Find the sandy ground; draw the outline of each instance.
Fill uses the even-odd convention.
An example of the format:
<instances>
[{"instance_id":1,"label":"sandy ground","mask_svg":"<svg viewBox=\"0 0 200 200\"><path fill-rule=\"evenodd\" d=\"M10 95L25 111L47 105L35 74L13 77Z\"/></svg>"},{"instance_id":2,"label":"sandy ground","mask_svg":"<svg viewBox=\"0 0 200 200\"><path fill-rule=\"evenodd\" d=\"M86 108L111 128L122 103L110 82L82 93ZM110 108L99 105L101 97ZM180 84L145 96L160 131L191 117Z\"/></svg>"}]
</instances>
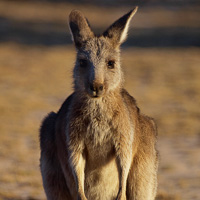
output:
<instances>
[{"instance_id":1,"label":"sandy ground","mask_svg":"<svg viewBox=\"0 0 200 200\"><path fill-rule=\"evenodd\" d=\"M158 149L160 153L158 200L200 199L200 194L199 190L200 184L200 161L199 110L199 89L200 85L199 80L199 49L195 48L187 49L136 49L124 49L122 55L126 81L125 88L135 97L142 112L155 118L158 124L159 135L158 142ZM72 82L71 73L75 57L75 50L71 47L30 47L22 45L2 44L0 47L0 69L1 73L0 80L0 92L1 90L0 107L1 112L0 119L0 173L0 199L45 199L39 169L39 151L38 132L41 121L46 114L52 110L57 111L64 100L72 92ZM171 65L162 62L167 58L171 56L175 64ZM188 91L194 91L190 95L193 101L188 101ZM173 77L182 77L174 80ZM173 80L173 84L168 80Z\"/></svg>"},{"instance_id":2,"label":"sandy ground","mask_svg":"<svg viewBox=\"0 0 200 200\"><path fill-rule=\"evenodd\" d=\"M178 136L174 137L168 137L164 136L159 138L158 144L158 148L160 152L160 159L159 182L159 189L169 194L172 194L184 200L190 200L188 199L196 200L200 199L200 194L199 190L200 184L200 155L199 157L200 151L200 135L195 136L191 137Z\"/></svg>"}]
</instances>

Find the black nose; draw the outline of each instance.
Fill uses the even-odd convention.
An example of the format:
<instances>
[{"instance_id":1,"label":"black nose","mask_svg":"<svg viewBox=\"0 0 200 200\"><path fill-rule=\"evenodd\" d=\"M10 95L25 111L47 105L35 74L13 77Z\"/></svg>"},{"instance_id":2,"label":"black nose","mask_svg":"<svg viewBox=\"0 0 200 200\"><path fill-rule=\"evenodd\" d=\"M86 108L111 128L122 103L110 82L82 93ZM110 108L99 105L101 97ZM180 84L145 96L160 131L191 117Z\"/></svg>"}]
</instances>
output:
<instances>
[{"instance_id":1,"label":"black nose","mask_svg":"<svg viewBox=\"0 0 200 200\"><path fill-rule=\"evenodd\" d=\"M104 87L103 88L103 84L90 84L90 87L91 91L95 91L98 92L102 91Z\"/></svg>"}]
</instances>

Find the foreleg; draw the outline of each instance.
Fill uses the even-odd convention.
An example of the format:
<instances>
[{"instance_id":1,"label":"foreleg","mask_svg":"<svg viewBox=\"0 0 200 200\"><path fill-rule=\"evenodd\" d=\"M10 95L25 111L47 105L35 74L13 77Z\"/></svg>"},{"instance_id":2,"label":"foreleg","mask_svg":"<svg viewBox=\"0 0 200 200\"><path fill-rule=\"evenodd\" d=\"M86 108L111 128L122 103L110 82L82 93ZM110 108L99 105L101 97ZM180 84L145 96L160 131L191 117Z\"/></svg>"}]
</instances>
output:
<instances>
[{"instance_id":1,"label":"foreleg","mask_svg":"<svg viewBox=\"0 0 200 200\"><path fill-rule=\"evenodd\" d=\"M132 161L132 157L133 151L132 153L133 146L132 148L133 142L133 132L130 131L123 133L120 134L119 140L116 144L116 149L117 157L119 165L119 175L120 173L119 180L119 191L117 196L117 200L126 200L126 196L127 180L128 176Z\"/></svg>"},{"instance_id":2,"label":"foreleg","mask_svg":"<svg viewBox=\"0 0 200 200\"><path fill-rule=\"evenodd\" d=\"M76 133L71 132L69 136L68 134L68 143L70 159L70 163L72 170L73 174L76 184L78 195L78 200L87 200L86 195L85 197L84 187L85 173L84 175L85 165L84 146L84 145L83 141L79 138L78 138Z\"/></svg>"}]
</instances>

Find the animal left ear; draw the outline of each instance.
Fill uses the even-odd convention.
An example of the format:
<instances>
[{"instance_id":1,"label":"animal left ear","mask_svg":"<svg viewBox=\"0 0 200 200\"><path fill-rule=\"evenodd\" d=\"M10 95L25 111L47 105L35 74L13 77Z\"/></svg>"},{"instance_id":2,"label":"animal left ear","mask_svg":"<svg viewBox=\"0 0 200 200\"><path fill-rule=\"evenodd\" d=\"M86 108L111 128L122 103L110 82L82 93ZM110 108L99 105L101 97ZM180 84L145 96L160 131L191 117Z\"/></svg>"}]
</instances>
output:
<instances>
[{"instance_id":1,"label":"animal left ear","mask_svg":"<svg viewBox=\"0 0 200 200\"><path fill-rule=\"evenodd\" d=\"M114 46L114 47L118 47L119 46L126 40L129 26L130 22L132 18L135 14L137 11L138 7L135 7L135 8L120 18L109 27L103 34L104 37L109 39Z\"/></svg>"}]
</instances>

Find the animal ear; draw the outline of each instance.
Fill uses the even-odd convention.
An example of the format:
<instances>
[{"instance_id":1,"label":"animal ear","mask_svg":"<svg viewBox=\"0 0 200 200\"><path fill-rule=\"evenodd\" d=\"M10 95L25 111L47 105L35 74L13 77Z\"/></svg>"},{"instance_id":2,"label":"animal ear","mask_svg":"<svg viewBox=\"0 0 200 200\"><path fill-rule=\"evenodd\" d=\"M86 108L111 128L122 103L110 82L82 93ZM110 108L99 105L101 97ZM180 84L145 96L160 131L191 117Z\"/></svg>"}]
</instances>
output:
<instances>
[{"instance_id":1,"label":"animal ear","mask_svg":"<svg viewBox=\"0 0 200 200\"><path fill-rule=\"evenodd\" d=\"M114 46L114 47L118 47L120 45L126 40L129 26L130 21L137 11L138 7L134 7L136 8L132 10L120 18L109 27L103 34L103 36L109 38Z\"/></svg>"},{"instance_id":2,"label":"animal ear","mask_svg":"<svg viewBox=\"0 0 200 200\"><path fill-rule=\"evenodd\" d=\"M74 41L76 47L78 48L82 46L89 38L94 37L94 33L91 30L89 24L87 20L81 12L77 10L74 10L70 13L69 18L69 25L72 36L72 40Z\"/></svg>"}]
</instances>

